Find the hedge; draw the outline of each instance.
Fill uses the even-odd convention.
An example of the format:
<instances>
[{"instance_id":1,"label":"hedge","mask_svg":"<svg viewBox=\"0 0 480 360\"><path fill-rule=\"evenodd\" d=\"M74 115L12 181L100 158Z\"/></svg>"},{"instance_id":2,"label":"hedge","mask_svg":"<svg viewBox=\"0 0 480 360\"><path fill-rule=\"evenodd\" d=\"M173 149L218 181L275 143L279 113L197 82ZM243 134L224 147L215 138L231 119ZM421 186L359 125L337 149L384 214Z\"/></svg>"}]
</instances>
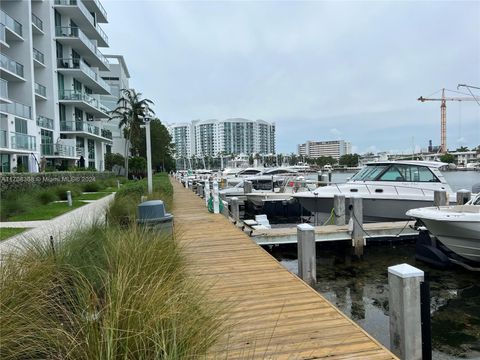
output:
<instances>
[{"instance_id":1,"label":"hedge","mask_svg":"<svg viewBox=\"0 0 480 360\"><path fill-rule=\"evenodd\" d=\"M91 183L100 180L110 178L116 176L111 172L90 172L86 171L76 172L59 172L37 173L16 173L0 174L0 193L11 191L20 191L34 188L54 186L58 185L76 183Z\"/></svg>"}]
</instances>

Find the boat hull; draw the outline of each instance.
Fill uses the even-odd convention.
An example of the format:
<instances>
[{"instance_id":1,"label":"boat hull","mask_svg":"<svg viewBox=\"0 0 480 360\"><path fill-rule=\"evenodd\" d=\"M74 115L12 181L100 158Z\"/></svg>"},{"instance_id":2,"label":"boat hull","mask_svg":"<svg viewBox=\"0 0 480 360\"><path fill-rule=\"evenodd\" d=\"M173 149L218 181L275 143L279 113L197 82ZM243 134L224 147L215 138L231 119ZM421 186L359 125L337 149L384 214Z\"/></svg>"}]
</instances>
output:
<instances>
[{"instance_id":1,"label":"boat hull","mask_svg":"<svg viewBox=\"0 0 480 360\"><path fill-rule=\"evenodd\" d=\"M421 218L422 221L430 232L444 245L453 252L469 260L480 263L480 222L476 221L443 221Z\"/></svg>"},{"instance_id":2,"label":"boat hull","mask_svg":"<svg viewBox=\"0 0 480 360\"><path fill-rule=\"evenodd\" d=\"M422 207L427 207L432 205L432 201L424 200L396 199L381 199L363 198L363 222L397 221L406 220L410 218L405 214L410 209ZM322 218L330 216L333 208L333 197L322 197L296 197L304 208L313 213L320 213ZM346 215L347 221L349 218L349 211L350 199L346 198L345 203Z\"/></svg>"}]
</instances>

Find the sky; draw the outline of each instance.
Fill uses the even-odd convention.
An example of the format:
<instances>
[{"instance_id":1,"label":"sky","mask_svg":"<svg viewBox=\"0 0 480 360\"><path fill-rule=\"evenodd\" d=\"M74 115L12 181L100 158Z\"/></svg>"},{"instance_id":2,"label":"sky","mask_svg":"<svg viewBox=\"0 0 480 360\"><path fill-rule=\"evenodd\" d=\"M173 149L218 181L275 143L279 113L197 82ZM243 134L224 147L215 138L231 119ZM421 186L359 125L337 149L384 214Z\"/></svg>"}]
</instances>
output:
<instances>
[{"instance_id":1,"label":"sky","mask_svg":"<svg viewBox=\"0 0 480 360\"><path fill-rule=\"evenodd\" d=\"M103 53L124 55L131 76L130 85L155 103L154 110L163 123L186 122L197 119L222 119L238 117L276 122L277 152L287 153L296 152L297 145L308 140L345 140L351 142L355 152L381 151L404 152L426 148L430 139L437 145L440 141L440 102L418 102L417 97L439 97L438 90L445 88L457 91L457 84L467 84L480 87L480 1L183 1L101 0L108 14L109 24L102 25L110 38L110 48ZM473 101L447 101L447 142L450 149L465 146L471 147L480 145L480 105ZM446 92L452 97L465 95ZM471 90L480 96L480 90Z\"/></svg>"}]
</instances>

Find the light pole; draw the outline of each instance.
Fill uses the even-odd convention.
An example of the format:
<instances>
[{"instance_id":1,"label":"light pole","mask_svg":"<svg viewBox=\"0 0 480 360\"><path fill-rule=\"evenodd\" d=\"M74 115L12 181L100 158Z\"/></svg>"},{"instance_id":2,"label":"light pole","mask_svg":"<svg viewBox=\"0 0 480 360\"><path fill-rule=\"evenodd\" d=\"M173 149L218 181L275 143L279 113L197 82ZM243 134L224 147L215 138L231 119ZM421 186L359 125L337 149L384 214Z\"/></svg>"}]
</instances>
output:
<instances>
[{"instance_id":1,"label":"light pole","mask_svg":"<svg viewBox=\"0 0 480 360\"><path fill-rule=\"evenodd\" d=\"M145 107L144 113L144 120L146 132L146 136L147 168L147 178L148 190L148 194L152 194L153 190L152 171L151 148L150 122L151 118L149 116L149 108L147 104Z\"/></svg>"}]
</instances>

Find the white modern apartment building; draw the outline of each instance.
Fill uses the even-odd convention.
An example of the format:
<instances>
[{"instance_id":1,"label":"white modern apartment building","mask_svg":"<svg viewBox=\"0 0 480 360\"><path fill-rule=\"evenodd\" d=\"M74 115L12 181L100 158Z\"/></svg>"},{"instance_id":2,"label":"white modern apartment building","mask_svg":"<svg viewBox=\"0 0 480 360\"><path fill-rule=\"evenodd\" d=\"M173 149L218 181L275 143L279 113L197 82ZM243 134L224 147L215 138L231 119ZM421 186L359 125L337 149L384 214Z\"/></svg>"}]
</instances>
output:
<instances>
[{"instance_id":1,"label":"white modern apartment building","mask_svg":"<svg viewBox=\"0 0 480 360\"><path fill-rule=\"evenodd\" d=\"M130 75L124 57L120 55L105 55L109 62L109 71L100 71L100 75L110 87L110 95L101 95L100 98L101 102L111 110L113 110L118 106L117 102L121 95L120 91L123 89L129 89L129 83ZM126 157L125 151L128 151L125 147L126 143L122 130L119 127L120 119L112 119L104 123L103 127L112 133L112 140L113 142L111 148L107 144L106 151L108 152L121 154Z\"/></svg>"},{"instance_id":2,"label":"white modern apartment building","mask_svg":"<svg viewBox=\"0 0 480 360\"><path fill-rule=\"evenodd\" d=\"M99 24L107 22L107 15L99 0L58 0L48 1L22 0L1 0L0 5L0 41L1 45L0 66L0 152L2 172L26 170L37 171L42 158L46 159L48 165L63 169L77 165L103 170L106 147L112 144L112 133L104 126L109 109L100 102L100 95L111 95L110 87L99 75L99 71L109 71L109 61L98 48L108 46L108 38Z\"/></svg>"},{"instance_id":3,"label":"white modern apartment building","mask_svg":"<svg viewBox=\"0 0 480 360\"><path fill-rule=\"evenodd\" d=\"M335 140L331 141L307 141L304 143L297 146L298 155L314 158L325 156L326 157L330 156L338 160L342 156L347 154L351 154L351 143L347 142L343 140Z\"/></svg>"},{"instance_id":4,"label":"white modern apartment building","mask_svg":"<svg viewBox=\"0 0 480 360\"><path fill-rule=\"evenodd\" d=\"M275 154L275 124L267 122L263 120L251 120L240 118L232 118L230 119L221 120L213 119L200 121L196 120L189 123L173 124L168 126L172 139L175 144L176 152L175 150L176 158L189 157L193 155L201 157L206 156L216 157L220 154Z\"/></svg>"}]
</instances>

